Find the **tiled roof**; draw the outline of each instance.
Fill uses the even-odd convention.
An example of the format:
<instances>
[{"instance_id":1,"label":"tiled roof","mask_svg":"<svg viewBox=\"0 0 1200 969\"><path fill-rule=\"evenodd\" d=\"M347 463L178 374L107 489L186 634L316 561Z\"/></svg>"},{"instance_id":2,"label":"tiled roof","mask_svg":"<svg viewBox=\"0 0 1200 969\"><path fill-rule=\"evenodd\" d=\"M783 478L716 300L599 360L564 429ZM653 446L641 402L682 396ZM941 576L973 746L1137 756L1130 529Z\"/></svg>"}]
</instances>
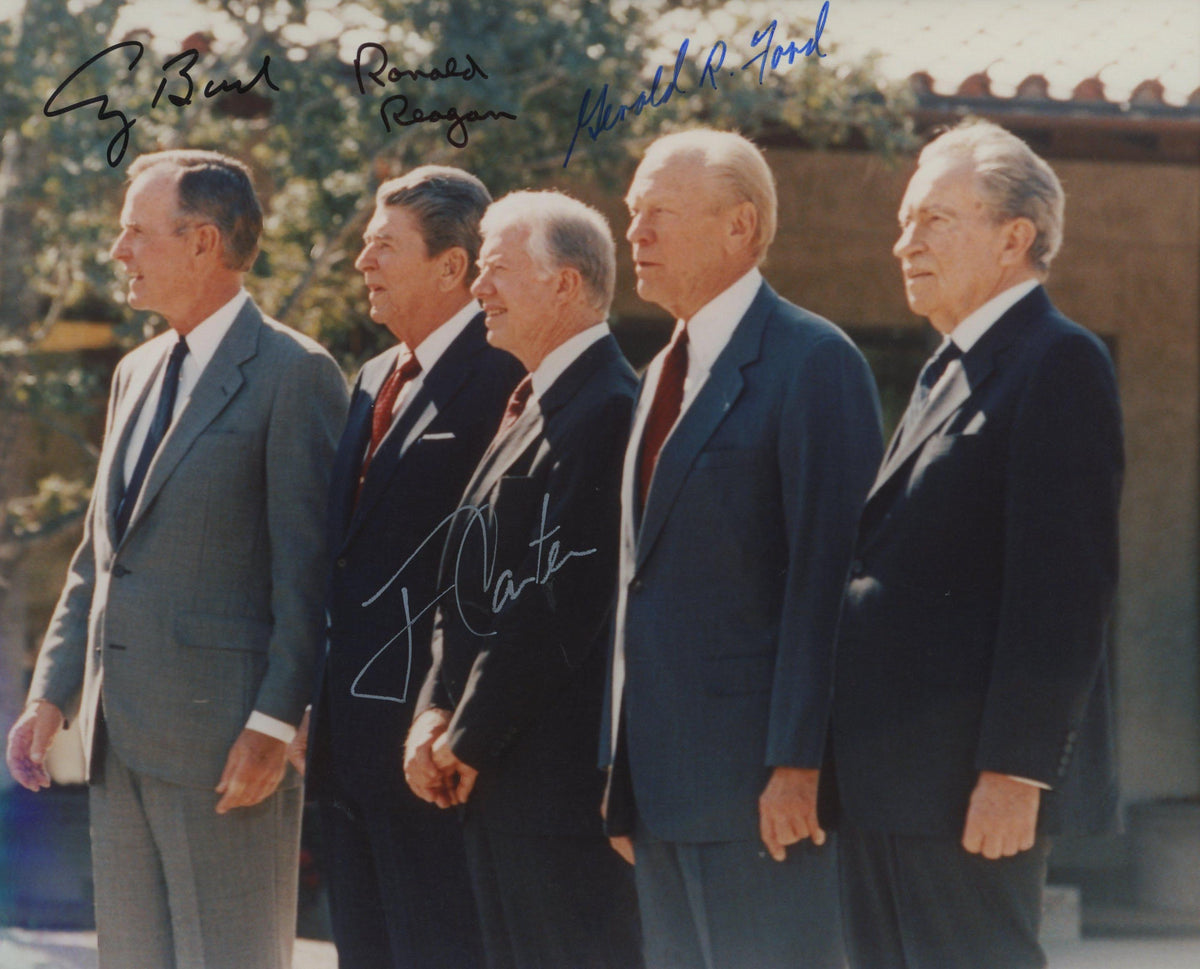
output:
<instances>
[{"instance_id":1,"label":"tiled roof","mask_svg":"<svg viewBox=\"0 0 1200 969\"><path fill-rule=\"evenodd\" d=\"M874 0L831 0L824 36L837 47L833 56L856 58L873 51L879 54L878 68L889 79L912 78L918 93L939 97L1015 99L1080 106L1131 105L1136 112L1186 108L1200 110L1200 2L1193 0ZM820 4L812 0L814 17Z\"/></svg>"}]
</instances>

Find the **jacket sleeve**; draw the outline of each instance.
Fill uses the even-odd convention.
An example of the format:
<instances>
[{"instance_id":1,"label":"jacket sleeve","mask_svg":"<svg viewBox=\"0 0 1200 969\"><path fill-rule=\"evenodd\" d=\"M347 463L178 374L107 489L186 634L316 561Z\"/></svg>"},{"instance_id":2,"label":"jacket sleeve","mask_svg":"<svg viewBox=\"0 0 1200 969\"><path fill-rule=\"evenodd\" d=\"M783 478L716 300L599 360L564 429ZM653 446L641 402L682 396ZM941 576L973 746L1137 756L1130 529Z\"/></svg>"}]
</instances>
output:
<instances>
[{"instance_id":1,"label":"jacket sleeve","mask_svg":"<svg viewBox=\"0 0 1200 969\"><path fill-rule=\"evenodd\" d=\"M1118 562L1118 510L1124 461L1120 412L1114 371L1107 354L1092 336L1079 332L1055 341L1032 370L1016 412L1009 446L1006 481L1004 579L996 644L975 766L1056 785L1066 773L1075 739L1103 656L1105 627L1115 593Z\"/></svg>"},{"instance_id":2,"label":"jacket sleeve","mask_svg":"<svg viewBox=\"0 0 1200 969\"><path fill-rule=\"evenodd\" d=\"M821 339L791 376L782 404L777 457L783 496L788 562L772 691L765 763L768 767L785 766L816 768L822 763L832 687L832 667L842 595L864 500L878 468L882 452L879 404L873 379L863 357L849 341L839 336Z\"/></svg>"},{"instance_id":3,"label":"jacket sleeve","mask_svg":"<svg viewBox=\"0 0 1200 969\"><path fill-rule=\"evenodd\" d=\"M271 549L271 604L273 623L266 669L257 694L253 710L288 724L298 724L309 697L314 666L324 630L323 595L326 560L325 519L329 479L337 440L346 414L348 396L345 379L333 359L323 352L311 351L297 355L279 381L271 411L267 437L266 516Z\"/></svg>"}]
</instances>

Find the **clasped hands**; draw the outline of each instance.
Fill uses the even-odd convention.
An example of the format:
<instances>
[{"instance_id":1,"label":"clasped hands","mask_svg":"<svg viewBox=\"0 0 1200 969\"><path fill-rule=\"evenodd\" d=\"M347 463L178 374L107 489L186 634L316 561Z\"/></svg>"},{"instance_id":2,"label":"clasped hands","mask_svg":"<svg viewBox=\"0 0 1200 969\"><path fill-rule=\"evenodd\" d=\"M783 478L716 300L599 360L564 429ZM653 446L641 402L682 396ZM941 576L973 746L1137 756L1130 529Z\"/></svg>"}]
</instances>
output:
<instances>
[{"instance_id":1,"label":"clasped hands","mask_svg":"<svg viewBox=\"0 0 1200 969\"><path fill-rule=\"evenodd\" d=\"M422 713L414 720L405 745L404 770L406 781L417 796L442 808L466 804L474 787L478 772L455 756L448 743L447 730L452 714L446 710L431 708Z\"/></svg>"}]
</instances>

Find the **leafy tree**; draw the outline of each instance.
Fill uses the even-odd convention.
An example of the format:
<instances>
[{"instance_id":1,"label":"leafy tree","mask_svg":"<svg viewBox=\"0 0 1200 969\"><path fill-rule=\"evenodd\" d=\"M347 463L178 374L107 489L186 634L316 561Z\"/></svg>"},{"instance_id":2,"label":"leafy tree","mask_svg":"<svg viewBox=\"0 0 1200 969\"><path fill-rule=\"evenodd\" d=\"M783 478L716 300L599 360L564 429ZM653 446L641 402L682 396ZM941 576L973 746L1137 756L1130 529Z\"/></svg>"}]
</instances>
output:
<instances>
[{"instance_id":1,"label":"leafy tree","mask_svg":"<svg viewBox=\"0 0 1200 969\"><path fill-rule=\"evenodd\" d=\"M56 321L68 317L111 321L124 343L144 338L149 324L124 306L122 281L107 254L116 222L125 165L139 153L171 146L210 147L236 154L253 166L267 214L264 248L250 284L267 310L329 346L349 370L381 347L381 337L365 313L360 281L350 268L379 181L423 162L455 163L478 173L496 194L530 185L618 189L644 139L660 130L702 123L736 127L758 137L821 146L855 145L891 156L911 143L904 97L878 83L870 64L842 64L824 40L803 50L818 31L815 3L781 5L809 17L780 17L768 45L765 33L778 8L753 2L514 0L499 5L480 0L273 0L195 0L212 16L213 30L187 37L190 60L145 29L116 35L128 0L26 0L19 14L0 25L0 450L0 614L8 578L29 546L78 519L88 488L60 477L30 485L17 443L35 421L85 456L96 450L64 417L95 405L106 379L76 362L49 361L29 352ZM51 94L95 54L124 43L87 67L44 109ZM107 109L133 120L119 163L121 117L99 117ZM452 123L450 111L515 115ZM580 127L585 91L595 113ZM105 94L109 102L59 110ZM389 80L382 53L393 70L414 72ZM401 125L419 114L442 119Z\"/></svg>"}]
</instances>

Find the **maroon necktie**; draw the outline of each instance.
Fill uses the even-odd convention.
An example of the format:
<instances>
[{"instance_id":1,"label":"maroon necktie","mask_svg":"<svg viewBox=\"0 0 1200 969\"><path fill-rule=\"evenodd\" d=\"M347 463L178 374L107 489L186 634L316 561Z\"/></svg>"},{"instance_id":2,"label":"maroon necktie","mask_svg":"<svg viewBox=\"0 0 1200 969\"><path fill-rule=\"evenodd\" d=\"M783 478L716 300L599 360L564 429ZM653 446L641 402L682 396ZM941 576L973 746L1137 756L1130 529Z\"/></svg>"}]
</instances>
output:
<instances>
[{"instance_id":1,"label":"maroon necktie","mask_svg":"<svg viewBox=\"0 0 1200 969\"><path fill-rule=\"evenodd\" d=\"M360 490L374 456L392 424L393 418L393 410L401 389L421 372L421 367L416 357L405 345L401 345L397 363L380 388L373 406L371 441L361 466L359 485Z\"/></svg>"},{"instance_id":2,"label":"maroon necktie","mask_svg":"<svg viewBox=\"0 0 1200 969\"><path fill-rule=\"evenodd\" d=\"M513 425L523 412L532 392L532 374L527 374L514 389L510 397L497 432L497 436Z\"/></svg>"},{"instance_id":3,"label":"maroon necktie","mask_svg":"<svg viewBox=\"0 0 1200 969\"><path fill-rule=\"evenodd\" d=\"M639 493L640 505L644 508L659 453L671 429L678 418L681 408L688 361L686 328L680 326L665 356L642 437L639 471Z\"/></svg>"}]
</instances>

